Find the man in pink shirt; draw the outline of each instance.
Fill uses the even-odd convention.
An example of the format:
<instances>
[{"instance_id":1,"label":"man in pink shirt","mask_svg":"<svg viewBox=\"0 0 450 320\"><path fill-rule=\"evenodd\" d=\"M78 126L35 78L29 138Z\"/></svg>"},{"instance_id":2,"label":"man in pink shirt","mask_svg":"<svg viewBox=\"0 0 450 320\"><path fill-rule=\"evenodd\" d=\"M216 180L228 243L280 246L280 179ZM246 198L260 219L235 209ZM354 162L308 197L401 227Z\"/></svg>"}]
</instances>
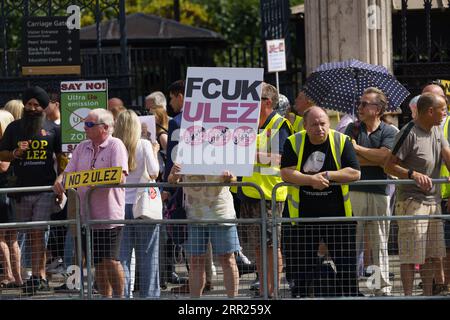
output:
<instances>
[{"instance_id":1,"label":"man in pink shirt","mask_svg":"<svg viewBox=\"0 0 450 320\"><path fill-rule=\"evenodd\" d=\"M84 120L84 128L88 139L79 144L74 151L71 159L64 172L56 180L54 186L55 193L61 196L64 191L63 182L65 173L94 169L113 167L123 167L122 184L128 172L128 153L122 141L111 136L113 131L114 121L112 113L103 109L93 109ZM122 229L122 225L92 225L93 258L95 267L96 279L100 293L106 297L123 297L124 291L124 273L118 257L120 246L120 241ZM90 200L89 220L105 219L112 220L124 220L125 190L121 188L100 188L92 192ZM90 187L78 187L81 204L81 215L84 222L87 218L84 209L85 196Z\"/></svg>"}]
</instances>

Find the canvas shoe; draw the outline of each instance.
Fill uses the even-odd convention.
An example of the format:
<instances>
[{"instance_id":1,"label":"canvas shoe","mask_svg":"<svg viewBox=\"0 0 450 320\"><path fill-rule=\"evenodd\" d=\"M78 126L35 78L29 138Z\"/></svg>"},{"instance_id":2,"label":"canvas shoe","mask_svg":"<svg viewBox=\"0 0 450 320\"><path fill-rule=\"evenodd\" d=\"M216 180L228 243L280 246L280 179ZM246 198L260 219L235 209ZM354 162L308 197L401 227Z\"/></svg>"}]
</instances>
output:
<instances>
[{"instance_id":1,"label":"canvas shoe","mask_svg":"<svg viewBox=\"0 0 450 320\"><path fill-rule=\"evenodd\" d=\"M33 295L37 292L49 291L50 289L48 282L48 280L37 276L31 276L31 278L25 281L25 282L22 288L24 294Z\"/></svg>"}]
</instances>

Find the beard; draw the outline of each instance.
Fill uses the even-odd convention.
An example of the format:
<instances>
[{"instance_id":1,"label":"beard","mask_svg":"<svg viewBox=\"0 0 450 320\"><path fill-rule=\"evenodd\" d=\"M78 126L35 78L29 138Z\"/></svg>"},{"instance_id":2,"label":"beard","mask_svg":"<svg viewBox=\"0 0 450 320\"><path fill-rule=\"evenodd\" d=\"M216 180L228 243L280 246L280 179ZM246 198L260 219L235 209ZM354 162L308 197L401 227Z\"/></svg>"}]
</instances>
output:
<instances>
[{"instance_id":1,"label":"beard","mask_svg":"<svg viewBox=\"0 0 450 320\"><path fill-rule=\"evenodd\" d=\"M40 112L26 111L24 110L22 120L23 127L22 125L22 132L25 134L24 139L28 140L31 139L39 134L42 128L45 117L45 113L44 112Z\"/></svg>"}]
</instances>

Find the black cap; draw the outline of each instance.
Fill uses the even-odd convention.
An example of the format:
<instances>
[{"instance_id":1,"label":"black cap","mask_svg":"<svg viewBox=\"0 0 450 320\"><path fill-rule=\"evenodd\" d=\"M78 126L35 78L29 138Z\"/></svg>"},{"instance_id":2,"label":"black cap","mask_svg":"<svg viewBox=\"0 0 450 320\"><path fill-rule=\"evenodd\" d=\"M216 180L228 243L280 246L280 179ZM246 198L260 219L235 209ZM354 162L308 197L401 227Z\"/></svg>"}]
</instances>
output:
<instances>
[{"instance_id":1,"label":"black cap","mask_svg":"<svg viewBox=\"0 0 450 320\"><path fill-rule=\"evenodd\" d=\"M28 88L23 92L22 99L24 105L30 100L34 98L35 99L36 99L41 107L45 109L48 105L50 100L48 95L46 91L40 87L39 86L35 86L33 87Z\"/></svg>"}]
</instances>

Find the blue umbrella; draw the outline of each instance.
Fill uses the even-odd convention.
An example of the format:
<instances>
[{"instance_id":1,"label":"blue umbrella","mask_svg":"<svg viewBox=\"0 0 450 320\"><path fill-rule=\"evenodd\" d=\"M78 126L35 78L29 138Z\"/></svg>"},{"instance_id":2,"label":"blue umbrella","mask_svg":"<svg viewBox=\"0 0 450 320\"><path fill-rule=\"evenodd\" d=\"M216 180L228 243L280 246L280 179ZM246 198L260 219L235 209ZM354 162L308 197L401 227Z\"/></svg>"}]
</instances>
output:
<instances>
[{"instance_id":1,"label":"blue umbrella","mask_svg":"<svg viewBox=\"0 0 450 320\"><path fill-rule=\"evenodd\" d=\"M399 107L402 103L410 94L408 90L390 74L384 66L370 64L354 59L344 61L327 63L321 65L309 76L303 89L304 93L318 105L325 108L350 114L354 114L357 102L362 95L364 90L369 87L375 87L383 91L388 99L388 104L387 111L393 111Z\"/></svg>"}]
</instances>

